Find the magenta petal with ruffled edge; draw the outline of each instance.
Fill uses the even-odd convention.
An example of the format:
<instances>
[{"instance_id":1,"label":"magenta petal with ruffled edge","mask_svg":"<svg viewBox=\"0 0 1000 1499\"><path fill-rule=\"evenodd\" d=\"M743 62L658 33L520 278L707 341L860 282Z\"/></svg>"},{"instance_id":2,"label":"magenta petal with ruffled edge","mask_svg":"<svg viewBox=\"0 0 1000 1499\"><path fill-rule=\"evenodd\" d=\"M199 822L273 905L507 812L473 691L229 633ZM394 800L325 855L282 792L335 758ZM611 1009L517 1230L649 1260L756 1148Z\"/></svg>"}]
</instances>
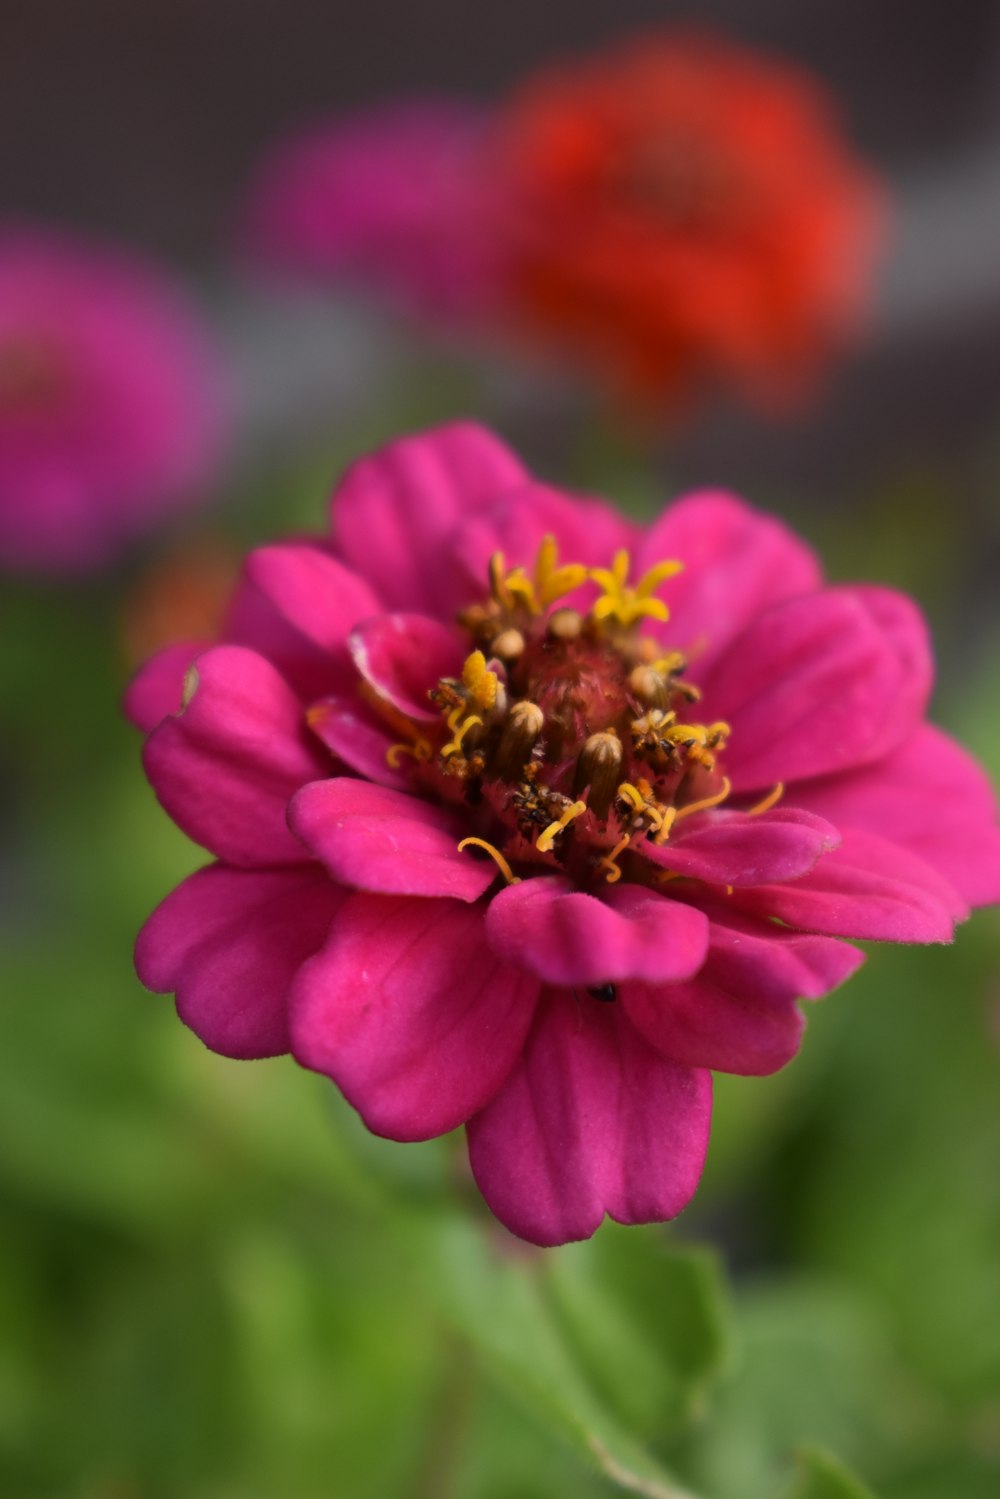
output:
<instances>
[{"instance_id":1,"label":"magenta petal with ruffled edge","mask_svg":"<svg viewBox=\"0 0 1000 1499\"><path fill-rule=\"evenodd\" d=\"M983 768L958 744L938 728L925 723L885 761L842 775L798 784L795 789L796 800L841 826L870 830L918 855L956 888L971 907L1000 901L1000 833L995 792Z\"/></svg>"},{"instance_id":2,"label":"magenta petal with ruffled edge","mask_svg":"<svg viewBox=\"0 0 1000 1499\"><path fill-rule=\"evenodd\" d=\"M777 520L755 510L737 498L724 492L693 493L672 504L644 535L635 558L634 575L638 577L664 559L680 560L685 568L659 591L671 610L670 622L653 628L661 639L690 653L695 674L717 658L745 627L771 605L816 590L823 584L820 564L810 548Z\"/></svg>"},{"instance_id":3,"label":"magenta petal with ruffled edge","mask_svg":"<svg viewBox=\"0 0 1000 1499\"><path fill-rule=\"evenodd\" d=\"M586 997L577 1002L568 990L545 990L522 1057L497 1097L468 1123L470 1164L480 1189L494 1214L513 1232L538 1245L549 1246L591 1237L606 1213L624 1224L672 1219L686 1206L697 1186L707 1149L711 1110L711 1074L666 1061L639 1035L617 1004L606 1005Z\"/></svg>"},{"instance_id":4,"label":"magenta petal with ruffled edge","mask_svg":"<svg viewBox=\"0 0 1000 1499\"><path fill-rule=\"evenodd\" d=\"M130 722L143 733L148 733L167 716L179 712L182 700L184 680L188 670L199 654L209 648L207 643L180 641L161 649L144 663L133 676L124 694L123 703L125 713Z\"/></svg>"},{"instance_id":5,"label":"magenta petal with ruffled edge","mask_svg":"<svg viewBox=\"0 0 1000 1499\"><path fill-rule=\"evenodd\" d=\"M357 669L378 695L409 718L427 722L440 720L440 710L430 702L428 695L442 677L459 675L469 647L456 628L424 615L393 614L381 616L362 623L351 635L349 645Z\"/></svg>"},{"instance_id":6,"label":"magenta petal with ruffled edge","mask_svg":"<svg viewBox=\"0 0 1000 1499\"><path fill-rule=\"evenodd\" d=\"M302 848L287 828L285 814L288 800L302 785L329 772L329 761L305 730L302 704L275 667L254 652L240 646L219 646L202 654L188 682L193 695L179 714L163 720L146 741L143 756L146 773L162 805L184 832L218 857L238 865L269 865L303 862Z\"/></svg>"},{"instance_id":7,"label":"magenta petal with ruffled edge","mask_svg":"<svg viewBox=\"0 0 1000 1499\"><path fill-rule=\"evenodd\" d=\"M726 770L736 790L750 790L841 770L882 755L890 743L904 740L919 720L919 692L912 691L902 661L898 632L905 628L901 610L888 631L862 599L850 590L829 590L776 606L750 625L701 684L714 716L729 722L734 730L726 752Z\"/></svg>"},{"instance_id":8,"label":"magenta petal with ruffled edge","mask_svg":"<svg viewBox=\"0 0 1000 1499\"><path fill-rule=\"evenodd\" d=\"M742 909L776 918L790 926L813 932L863 939L921 943L951 942L955 922L965 919L969 910L953 886L915 855L870 833L847 829L841 847L822 860L813 871L793 883L739 892L734 898Z\"/></svg>"},{"instance_id":9,"label":"magenta petal with ruffled edge","mask_svg":"<svg viewBox=\"0 0 1000 1499\"><path fill-rule=\"evenodd\" d=\"M860 951L832 938L785 931L772 924L713 906L708 909L712 919L708 957L701 971L689 981L668 985L622 984L618 996L630 1020L659 1052L683 1064L744 1075L766 1075L785 1065L797 1052L805 1022L795 1001L822 997L847 979L865 959Z\"/></svg>"},{"instance_id":10,"label":"magenta petal with ruffled edge","mask_svg":"<svg viewBox=\"0 0 1000 1499\"><path fill-rule=\"evenodd\" d=\"M390 765L387 757L395 740L376 713L362 701L330 697L312 703L306 713L306 720L311 731L343 764L369 781L401 790L409 789L410 780L406 767L412 768L415 763L412 757L402 757L399 770Z\"/></svg>"},{"instance_id":11,"label":"magenta petal with ruffled edge","mask_svg":"<svg viewBox=\"0 0 1000 1499\"><path fill-rule=\"evenodd\" d=\"M581 563L590 566L607 566L618 550L634 546L638 532L620 513L595 498L573 498L543 484L531 480L500 501L475 511L454 533L447 546L466 574L470 596L480 595L492 555L500 552L507 568L522 566L531 578L541 541L549 534L557 541L559 563ZM589 583L558 600L560 606L575 606L586 609L597 593L594 585Z\"/></svg>"},{"instance_id":12,"label":"magenta petal with ruffled edge","mask_svg":"<svg viewBox=\"0 0 1000 1499\"><path fill-rule=\"evenodd\" d=\"M353 687L356 677L346 640L357 622L378 613L381 606L370 586L322 548L306 543L295 542L259 548L248 556L225 629L226 640L251 647L273 662L306 700Z\"/></svg>"},{"instance_id":13,"label":"magenta petal with ruffled edge","mask_svg":"<svg viewBox=\"0 0 1000 1499\"><path fill-rule=\"evenodd\" d=\"M635 852L666 870L720 886L750 886L795 879L814 867L819 859L839 844L840 835L836 828L815 814L793 807L778 807L758 815L722 810L696 815L689 828L683 821L669 840L659 845L646 838L635 845Z\"/></svg>"},{"instance_id":14,"label":"magenta petal with ruffled edge","mask_svg":"<svg viewBox=\"0 0 1000 1499\"><path fill-rule=\"evenodd\" d=\"M492 1099L513 1068L532 1020L538 991L538 983L493 955L483 941L482 912L455 901L432 901L356 893L344 904L325 948L305 965L294 984L291 1005L292 1048L301 1064L331 1076L373 1132L400 1140L424 1140L452 1130Z\"/></svg>"},{"instance_id":15,"label":"magenta petal with ruffled edge","mask_svg":"<svg viewBox=\"0 0 1000 1499\"><path fill-rule=\"evenodd\" d=\"M477 900L494 881L498 873L492 861L479 861L457 850L464 830L446 810L393 789L347 778L333 778L308 784L292 800L288 813L289 826L306 848L320 860L335 878L346 885L381 893L433 897L452 897L466 902Z\"/></svg>"},{"instance_id":16,"label":"magenta petal with ruffled edge","mask_svg":"<svg viewBox=\"0 0 1000 1499\"><path fill-rule=\"evenodd\" d=\"M150 916L137 940L134 963L144 986L159 993L176 992L178 1015L210 1049L229 1057L247 1059L280 1055L288 1050L287 1001L289 986L301 964L320 948L344 895L317 866L275 871L251 871L216 865L198 871L180 884Z\"/></svg>"},{"instance_id":17,"label":"magenta petal with ruffled edge","mask_svg":"<svg viewBox=\"0 0 1000 1499\"><path fill-rule=\"evenodd\" d=\"M547 983L583 987L633 978L663 981L687 977L699 968L708 950L708 920L701 912L634 885L603 891L600 899L576 890L561 876L527 879L500 892L490 903L486 915L486 934L496 953L536 974Z\"/></svg>"},{"instance_id":18,"label":"magenta petal with ruffled edge","mask_svg":"<svg viewBox=\"0 0 1000 1499\"><path fill-rule=\"evenodd\" d=\"M351 466L338 487L332 501L333 536L339 552L353 569L372 583L387 608L425 611L447 617L471 597L464 579L444 566L442 544L455 526L469 513L526 480L524 466L498 438L475 423L459 422L398 441Z\"/></svg>"}]
</instances>

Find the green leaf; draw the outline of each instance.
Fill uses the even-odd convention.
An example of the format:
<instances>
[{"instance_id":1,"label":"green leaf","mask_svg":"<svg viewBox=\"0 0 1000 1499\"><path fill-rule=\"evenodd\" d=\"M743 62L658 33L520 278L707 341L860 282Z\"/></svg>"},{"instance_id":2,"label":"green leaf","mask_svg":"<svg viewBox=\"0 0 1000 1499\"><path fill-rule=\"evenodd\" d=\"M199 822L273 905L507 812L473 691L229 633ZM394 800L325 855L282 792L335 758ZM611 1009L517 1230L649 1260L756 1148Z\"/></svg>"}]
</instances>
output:
<instances>
[{"instance_id":1,"label":"green leaf","mask_svg":"<svg viewBox=\"0 0 1000 1499\"><path fill-rule=\"evenodd\" d=\"M459 1215L412 1216L406 1237L409 1262L425 1280L444 1318L472 1344L487 1372L514 1393L537 1418L572 1444L581 1456L619 1487L650 1499L694 1499L633 1436L617 1413L588 1379L553 1307L549 1292L547 1260L552 1251L533 1251L500 1230L484 1231Z\"/></svg>"},{"instance_id":2,"label":"green leaf","mask_svg":"<svg viewBox=\"0 0 1000 1499\"><path fill-rule=\"evenodd\" d=\"M798 1472L787 1499L876 1499L874 1492L854 1476L833 1456L820 1449L808 1449L798 1453Z\"/></svg>"},{"instance_id":3,"label":"green leaf","mask_svg":"<svg viewBox=\"0 0 1000 1499\"><path fill-rule=\"evenodd\" d=\"M707 1250L671 1243L662 1230L626 1228L608 1223L591 1243L568 1246L545 1260L544 1286L550 1303L572 1349L603 1399L632 1430L661 1438L703 1413L712 1383L730 1362L730 1309L723 1275L716 1256Z\"/></svg>"}]
</instances>

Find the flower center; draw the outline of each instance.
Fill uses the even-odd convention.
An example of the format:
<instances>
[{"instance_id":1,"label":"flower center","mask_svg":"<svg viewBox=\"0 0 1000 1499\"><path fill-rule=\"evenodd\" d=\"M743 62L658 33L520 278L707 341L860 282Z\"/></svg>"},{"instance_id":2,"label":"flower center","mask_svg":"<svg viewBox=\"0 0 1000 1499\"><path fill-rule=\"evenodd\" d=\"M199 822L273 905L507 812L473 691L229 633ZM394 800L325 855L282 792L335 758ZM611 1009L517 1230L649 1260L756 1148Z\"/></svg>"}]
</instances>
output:
<instances>
[{"instance_id":1,"label":"flower center","mask_svg":"<svg viewBox=\"0 0 1000 1499\"><path fill-rule=\"evenodd\" d=\"M743 197L734 166L715 143L695 131L679 128L643 134L625 146L612 168L612 183L629 203L637 205L671 228L704 231L725 227Z\"/></svg>"},{"instance_id":2,"label":"flower center","mask_svg":"<svg viewBox=\"0 0 1000 1499\"><path fill-rule=\"evenodd\" d=\"M666 621L669 610L656 591L683 565L662 561L632 585L628 553L619 552L608 569L559 563L554 538L544 538L532 574L521 568L507 569L501 555L491 559L489 596L460 615L472 646L458 678L442 678L429 694L441 714L440 725L417 729L388 752L391 765L410 755L421 790L467 807L472 831L462 844L493 856L507 881L559 868L582 889L619 880L623 874L649 881L662 877L645 859L633 860L639 841L666 842L678 821L725 802L731 789L719 762L731 729L725 722L699 722L694 709L701 692L685 680L686 659L641 630L646 620ZM586 612L563 601L590 582L600 590Z\"/></svg>"}]
</instances>

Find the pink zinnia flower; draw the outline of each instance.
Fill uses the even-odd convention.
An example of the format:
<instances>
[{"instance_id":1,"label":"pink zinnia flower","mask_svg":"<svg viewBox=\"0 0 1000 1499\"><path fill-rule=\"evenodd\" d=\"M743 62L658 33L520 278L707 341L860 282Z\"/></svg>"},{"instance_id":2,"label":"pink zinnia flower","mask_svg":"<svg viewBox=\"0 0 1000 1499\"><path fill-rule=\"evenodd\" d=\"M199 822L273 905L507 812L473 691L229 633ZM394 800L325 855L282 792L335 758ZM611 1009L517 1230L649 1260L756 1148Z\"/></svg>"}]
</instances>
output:
<instances>
[{"instance_id":1,"label":"pink zinnia flower","mask_svg":"<svg viewBox=\"0 0 1000 1499\"><path fill-rule=\"evenodd\" d=\"M275 269L321 277L349 274L386 293L411 310L450 319L481 318L495 301L498 264L491 187L479 159L485 121L479 112L456 101L419 98L321 125L278 144L268 155L254 181L246 210L245 237L254 258Z\"/></svg>"},{"instance_id":2,"label":"pink zinnia flower","mask_svg":"<svg viewBox=\"0 0 1000 1499\"><path fill-rule=\"evenodd\" d=\"M804 1025L797 1001L827 994L863 961L840 937L945 943L971 907L1000 897L1000 833L988 780L961 747L923 720L933 673L924 624L911 601L882 587L824 587L815 556L779 523L721 492L682 498L643 532L600 501L569 496L534 481L496 437L459 424L398 442L353 466L334 494L331 536L264 547L250 555L219 646L177 645L150 661L129 689L130 715L148 734L144 765L163 807L217 862L191 876L154 912L137 943L137 971L150 989L176 992L179 1014L213 1050L244 1059L286 1052L333 1079L373 1131L398 1140L422 1140L467 1125L471 1167L490 1208L515 1233L546 1246L591 1235L606 1213L625 1223L673 1218L690 1199L704 1164L713 1070L767 1075L795 1055Z\"/></svg>"},{"instance_id":3,"label":"pink zinnia flower","mask_svg":"<svg viewBox=\"0 0 1000 1499\"><path fill-rule=\"evenodd\" d=\"M78 571L101 565L180 504L192 501L211 480L219 457L224 424L221 369L213 348L192 307L167 278L119 253L45 231L0 225L0 565L52 571Z\"/></svg>"}]
</instances>

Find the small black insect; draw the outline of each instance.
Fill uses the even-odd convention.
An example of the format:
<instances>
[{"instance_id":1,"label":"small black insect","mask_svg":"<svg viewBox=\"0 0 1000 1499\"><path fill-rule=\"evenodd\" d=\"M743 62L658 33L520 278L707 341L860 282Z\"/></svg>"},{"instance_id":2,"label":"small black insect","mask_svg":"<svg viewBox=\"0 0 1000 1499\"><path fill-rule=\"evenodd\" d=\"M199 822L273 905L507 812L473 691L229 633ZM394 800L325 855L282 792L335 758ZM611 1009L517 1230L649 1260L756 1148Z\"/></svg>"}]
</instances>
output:
<instances>
[{"instance_id":1,"label":"small black insect","mask_svg":"<svg viewBox=\"0 0 1000 1499\"><path fill-rule=\"evenodd\" d=\"M615 1002L617 998L617 992L616 987L612 982L599 985L593 986L587 988L587 993L593 998L603 1003L608 1003Z\"/></svg>"}]
</instances>

